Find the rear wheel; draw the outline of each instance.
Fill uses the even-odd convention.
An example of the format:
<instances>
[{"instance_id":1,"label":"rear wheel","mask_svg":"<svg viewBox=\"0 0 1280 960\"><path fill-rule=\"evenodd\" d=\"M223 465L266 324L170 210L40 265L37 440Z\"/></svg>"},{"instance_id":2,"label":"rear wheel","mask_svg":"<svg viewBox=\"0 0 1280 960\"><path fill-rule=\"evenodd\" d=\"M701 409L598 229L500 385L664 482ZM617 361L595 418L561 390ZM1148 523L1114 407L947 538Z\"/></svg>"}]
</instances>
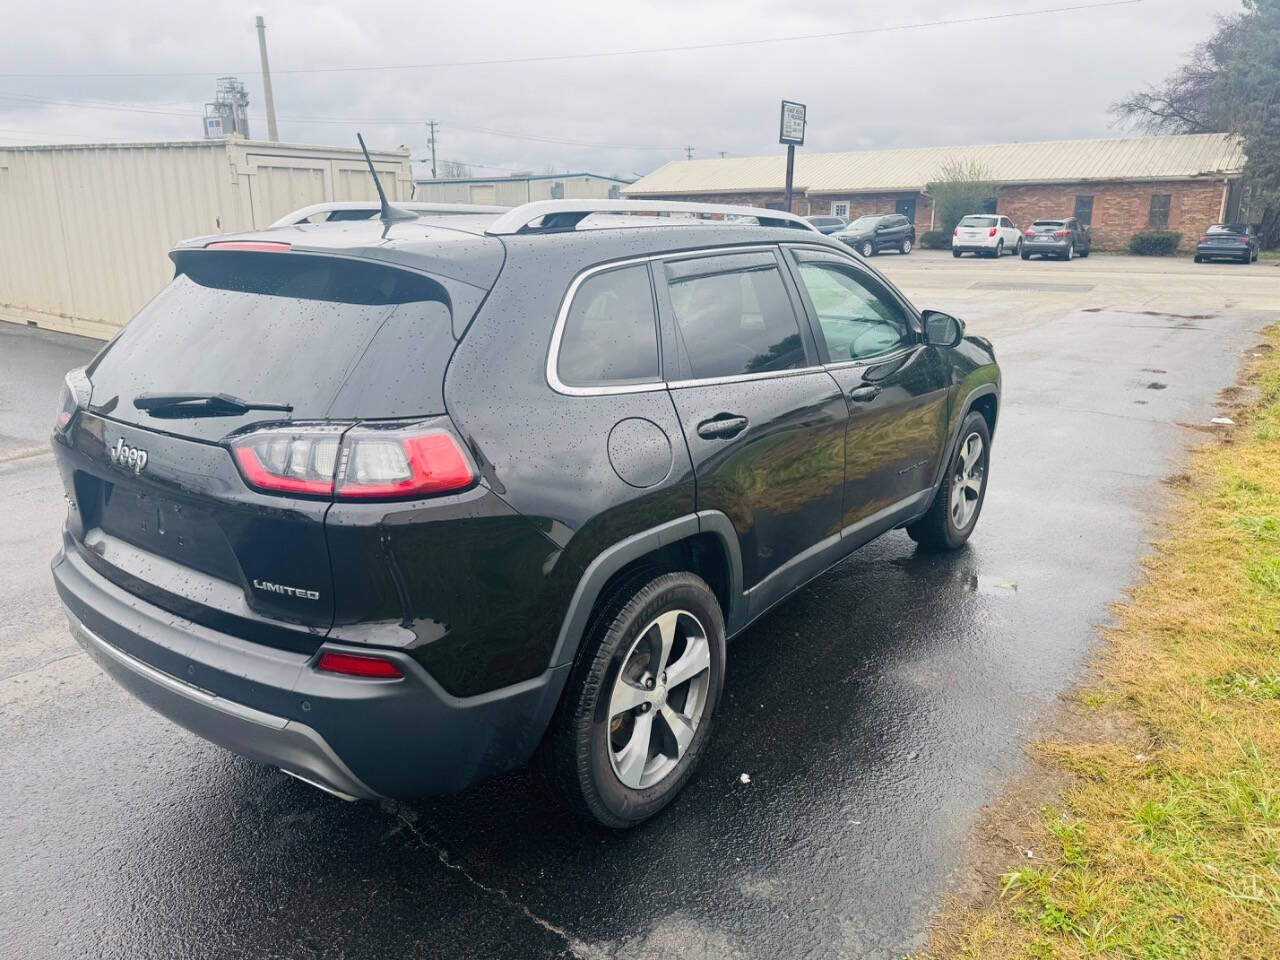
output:
<instances>
[{"instance_id":1,"label":"rear wheel","mask_svg":"<svg viewBox=\"0 0 1280 960\"><path fill-rule=\"evenodd\" d=\"M1204 262L1204 257L1199 255L1195 255L1193 259L1195 263L1199 264Z\"/></svg>"},{"instance_id":2,"label":"rear wheel","mask_svg":"<svg viewBox=\"0 0 1280 960\"><path fill-rule=\"evenodd\" d=\"M1002 237L997 243L993 256L998 259L1003 256L1004 248L1004 243Z\"/></svg>"},{"instance_id":3,"label":"rear wheel","mask_svg":"<svg viewBox=\"0 0 1280 960\"><path fill-rule=\"evenodd\" d=\"M702 579L686 571L626 582L598 612L543 746L543 762L552 782L579 816L610 827L625 828L641 823L669 804L688 780L708 738L723 681L725 637L722 613L714 594Z\"/></svg>"},{"instance_id":4,"label":"rear wheel","mask_svg":"<svg viewBox=\"0 0 1280 960\"><path fill-rule=\"evenodd\" d=\"M1091 246L1089 246L1080 251L1077 255L1081 258L1087 258L1091 252Z\"/></svg>"},{"instance_id":5,"label":"rear wheel","mask_svg":"<svg viewBox=\"0 0 1280 960\"><path fill-rule=\"evenodd\" d=\"M954 258L960 258L962 255L962 251L953 248L952 253Z\"/></svg>"},{"instance_id":6,"label":"rear wheel","mask_svg":"<svg viewBox=\"0 0 1280 960\"><path fill-rule=\"evenodd\" d=\"M961 426L958 443L947 472L928 511L923 517L906 527L908 535L923 548L941 550L958 548L966 542L974 529L984 501L987 482L990 445L990 434L986 420L980 412L975 411L968 414Z\"/></svg>"},{"instance_id":7,"label":"rear wheel","mask_svg":"<svg viewBox=\"0 0 1280 960\"><path fill-rule=\"evenodd\" d=\"M1015 254L1020 256L1024 259L1027 259L1027 255L1023 252L1023 240L1020 238L1016 241Z\"/></svg>"},{"instance_id":8,"label":"rear wheel","mask_svg":"<svg viewBox=\"0 0 1280 960\"><path fill-rule=\"evenodd\" d=\"M1025 261L1030 259L1031 254L1024 249L1020 252L1021 259Z\"/></svg>"},{"instance_id":9,"label":"rear wheel","mask_svg":"<svg viewBox=\"0 0 1280 960\"><path fill-rule=\"evenodd\" d=\"M1073 259L1075 252L1074 242L1068 244L1069 245L1062 259L1069 261Z\"/></svg>"}]
</instances>

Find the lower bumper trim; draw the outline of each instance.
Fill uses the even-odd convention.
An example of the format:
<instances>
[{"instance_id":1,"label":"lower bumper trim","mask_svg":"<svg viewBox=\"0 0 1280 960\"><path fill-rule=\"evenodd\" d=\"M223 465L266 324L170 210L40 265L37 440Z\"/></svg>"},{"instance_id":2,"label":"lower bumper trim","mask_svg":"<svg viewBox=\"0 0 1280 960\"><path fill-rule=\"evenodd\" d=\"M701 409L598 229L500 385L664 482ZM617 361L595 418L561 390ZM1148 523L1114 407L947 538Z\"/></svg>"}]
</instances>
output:
<instances>
[{"instance_id":1,"label":"lower bumper trim","mask_svg":"<svg viewBox=\"0 0 1280 960\"><path fill-rule=\"evenodd\" d=\"M220 697L166 674L107 642L68 611L69 626L75 639L111 677L139 700L167 718L199 736L245 757L280 768L283 772L346 800L371 799L380 795L363 783L315 730L303 724Z\"/></svg>"}]
</instances>

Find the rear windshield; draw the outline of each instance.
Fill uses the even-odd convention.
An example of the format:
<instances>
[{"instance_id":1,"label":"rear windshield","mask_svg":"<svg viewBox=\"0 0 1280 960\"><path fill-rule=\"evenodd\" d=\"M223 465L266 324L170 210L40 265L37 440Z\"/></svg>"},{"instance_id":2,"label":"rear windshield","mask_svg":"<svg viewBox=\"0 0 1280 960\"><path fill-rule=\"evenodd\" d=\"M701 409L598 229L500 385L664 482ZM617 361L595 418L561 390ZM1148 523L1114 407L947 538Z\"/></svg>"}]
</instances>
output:
<instances>
[{"instance_id":1,"label":"rear windshield","mask_svg":"<svg viewBox=\"0 0 1280 960\"><path fill-rule=\"evenodd\" d=\"M1064 221L1060 220L1037 220L1031 225L1034 227L1059 228L1064 225Z\"/></svg>"},{"instance_id":2,"label":"rear windshield","mask_svg":"<svg viewBox=\"0 0 1280 960\"><path fill-rule=\"evenodd\" d=\"M1217 224L1209 227L1206 232L1208 234L1230 234L1239 235L1245 233L1245 229L1239 225Z\"/></svg>"},{"instance_id":3,"label":"rear windshield","mask_svg":"<svg viewBox=\"0 0 1280 960\"><path fill-rule=\"evenodd\" d=\"M997 225L997 218L993 216L965 216L960 222L959 226L982 228L989 228Z\"/></svg>"},{"instance_id":4,"label":"rear windshield","mask_svg":"<svg viewBox=\"0 0 1280 960\"><path fill-rule=\"evenodd\" d=\"M363 261L285 253L194 251L177 255L178 275L121 333L89 372L93 385L93 406L98 410L115 398L111 417L159 427L151 416L135 409L132 400L140 393L225 393L249 401L292 404L292 419L404 417L443 412L442 377L454 345L448 292L441 283L422 275ZM214 429L220 434L242 420L223 417ZM252 421L282 416L277 414L249 416ZM162 428L182 433L171 420Z\"/></svg>"}]
</instances>

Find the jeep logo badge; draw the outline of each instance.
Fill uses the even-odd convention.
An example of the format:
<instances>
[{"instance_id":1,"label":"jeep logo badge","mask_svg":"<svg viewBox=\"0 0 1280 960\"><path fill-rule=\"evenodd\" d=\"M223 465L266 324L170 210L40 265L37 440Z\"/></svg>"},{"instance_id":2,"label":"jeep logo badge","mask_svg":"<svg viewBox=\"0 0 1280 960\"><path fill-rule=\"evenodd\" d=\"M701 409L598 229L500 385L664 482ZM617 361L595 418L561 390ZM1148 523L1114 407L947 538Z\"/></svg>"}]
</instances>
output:
<instances>
[{"instance_id":1,"label":"jeep logo badge","mask_svg":"<svg viewBox=\"0 0 1280 960\"><path fill-rule=\"evenodd\" d=\"M110 458L112 463L131 471L136 475L140 474L145 468L149 458L146 450L144 448L128 446L121 437L117 441L115 446L109 449Z\"/></svg>"}]
</instances>

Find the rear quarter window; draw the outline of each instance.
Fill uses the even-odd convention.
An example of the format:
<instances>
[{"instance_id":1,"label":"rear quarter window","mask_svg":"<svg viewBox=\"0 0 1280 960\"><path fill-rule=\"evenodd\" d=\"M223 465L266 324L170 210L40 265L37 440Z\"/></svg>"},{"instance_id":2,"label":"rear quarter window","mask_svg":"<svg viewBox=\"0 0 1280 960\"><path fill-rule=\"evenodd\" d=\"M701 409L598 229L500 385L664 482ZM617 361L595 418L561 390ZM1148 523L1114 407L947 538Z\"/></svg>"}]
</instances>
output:
<instances>
[{"instance_id":1,"label":"rear quarter window","mask_svg":"<svg viewBox=\"0 0 1280 960\"><path fill-rule=\"evenodd\" d=\"M657 381L660 375L655 309L648 267L642 263L597 273L586 278L575 291L562 329L556 369L559 380L566 386L590 387L641 383Z\"/></svg>"}]
</instances>

